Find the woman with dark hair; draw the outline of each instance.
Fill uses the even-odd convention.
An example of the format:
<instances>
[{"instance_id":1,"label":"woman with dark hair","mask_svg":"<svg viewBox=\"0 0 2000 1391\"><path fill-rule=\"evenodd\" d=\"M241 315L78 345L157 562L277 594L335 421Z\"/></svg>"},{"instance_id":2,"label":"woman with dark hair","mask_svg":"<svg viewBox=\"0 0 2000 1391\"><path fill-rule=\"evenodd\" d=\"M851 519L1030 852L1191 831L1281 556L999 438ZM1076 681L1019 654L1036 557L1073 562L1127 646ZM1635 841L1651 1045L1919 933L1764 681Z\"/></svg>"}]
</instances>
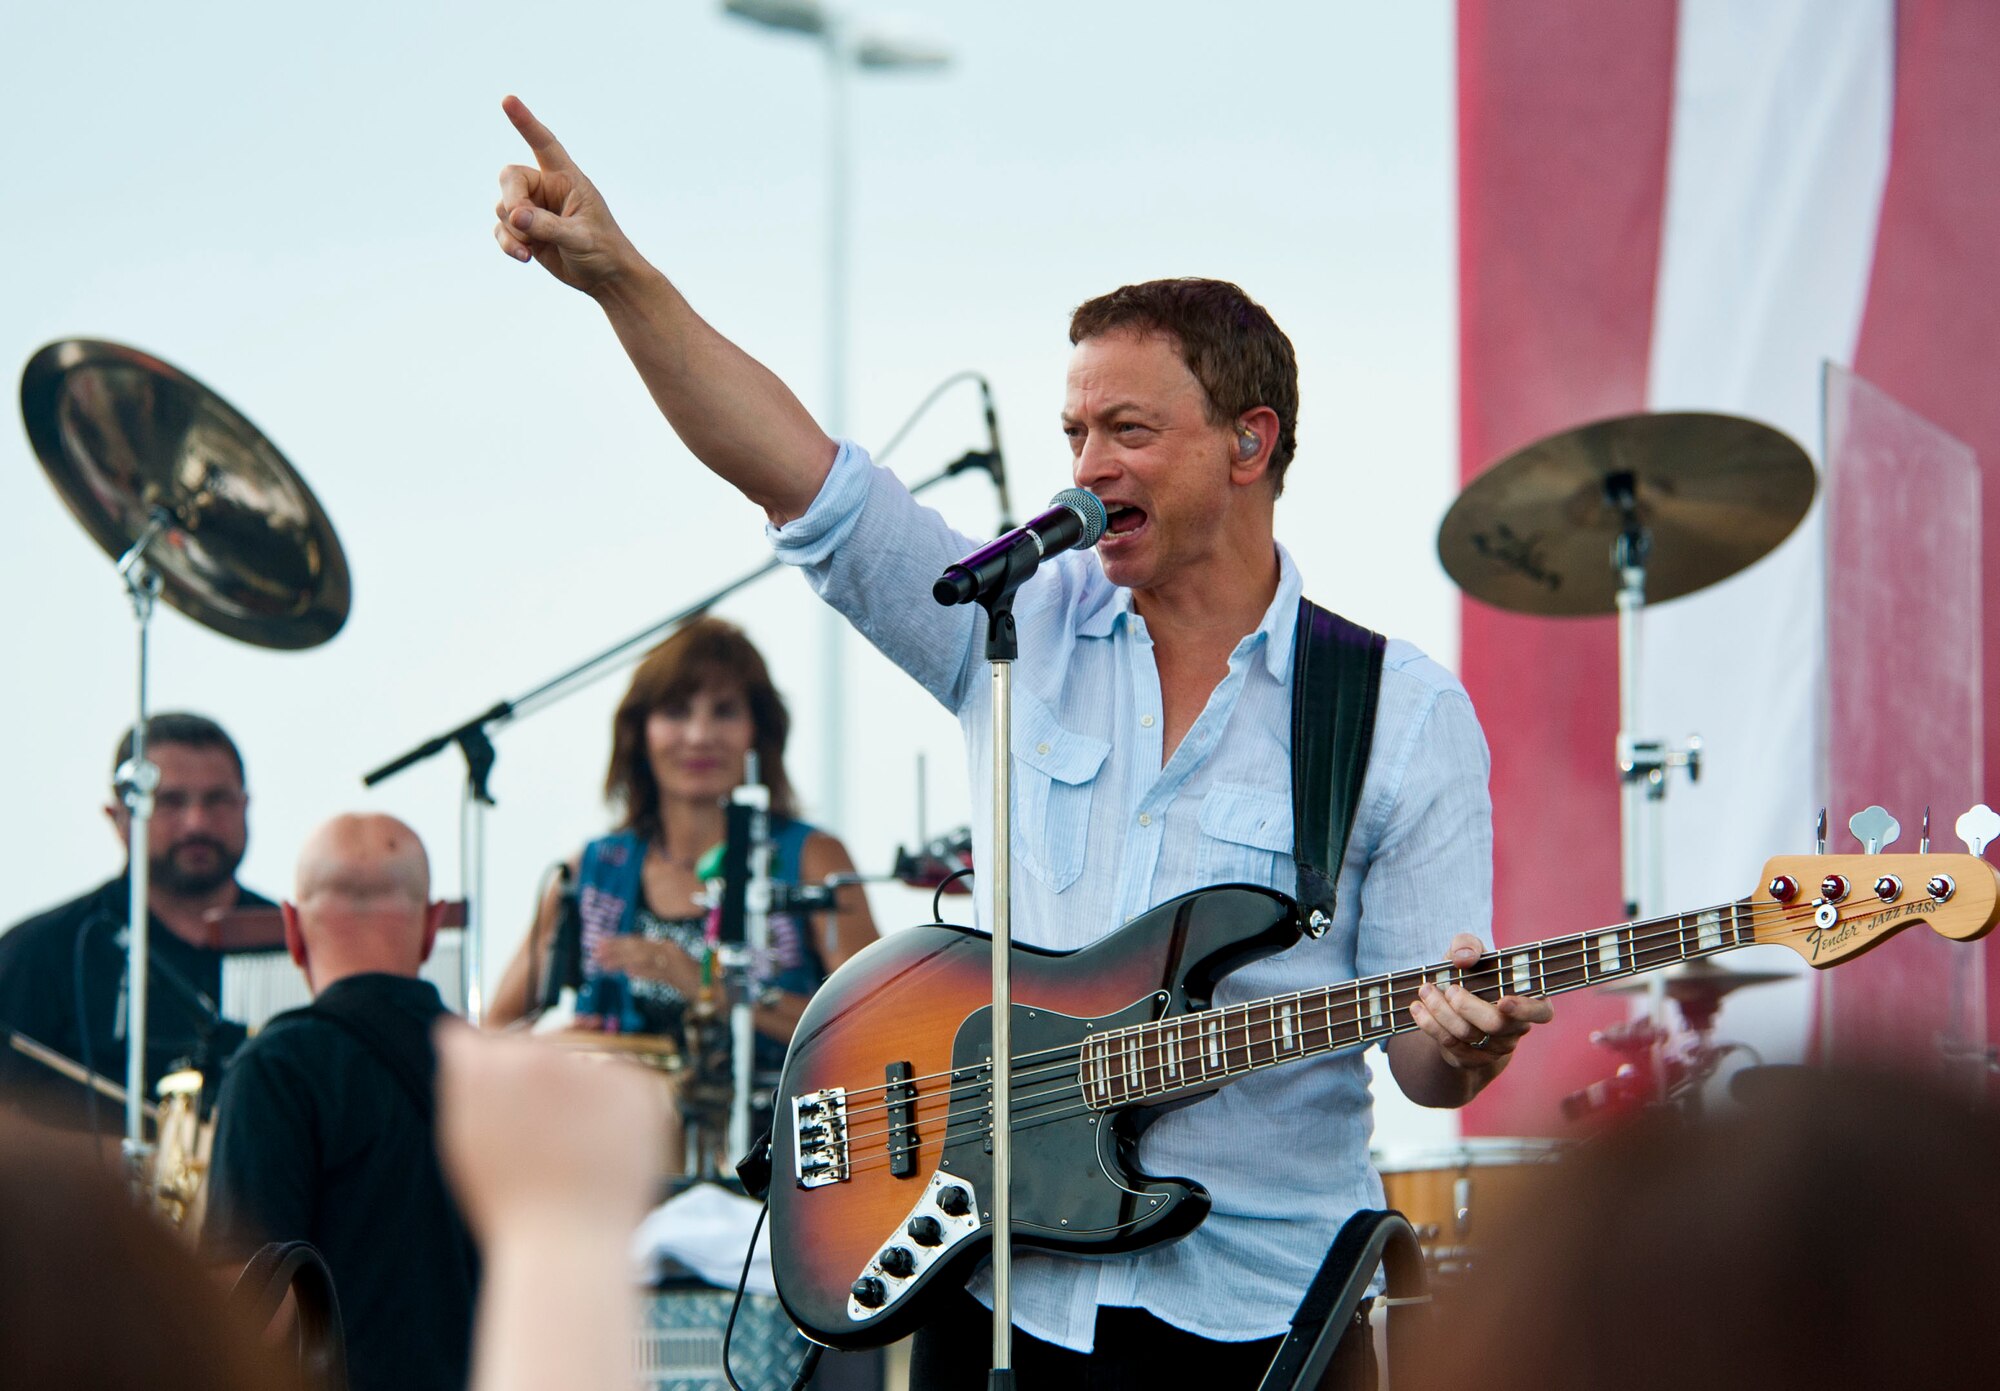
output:
<instances>
[{"instance_id":1,"label":"woman with dark hair","mask_svg":"<svg viewBox=\"0 0 2000 1391\"><path fill-rule=\"evenodd\" d=\"M623 813L616 831L589 843L569 867L576 884L582 927L585 985L579 996L579 1025L609 1031L680 1035L687 1007L701 992L705 910L696 901L706 891L696 866L725 837L725 799L743 780L746 755L754 750L771 801L772 877L780 883L816 883L854 867L841 842L799 820L783 760L790 719L760 654L737 627L707 616L687 624L654 650L639 667L617 710L605 790L607 801ZM757 965L753 1019L759 1035L759 1068L775 1069L809 995L827 975L877 936L862 893L850 888L820 929L808 916L771 915L769 960ZM487 1015L491 1025L508 1023L528 1015L561 905L559 884L545 893L534 927L496 989Z\"/></svg>"}]
</instances>

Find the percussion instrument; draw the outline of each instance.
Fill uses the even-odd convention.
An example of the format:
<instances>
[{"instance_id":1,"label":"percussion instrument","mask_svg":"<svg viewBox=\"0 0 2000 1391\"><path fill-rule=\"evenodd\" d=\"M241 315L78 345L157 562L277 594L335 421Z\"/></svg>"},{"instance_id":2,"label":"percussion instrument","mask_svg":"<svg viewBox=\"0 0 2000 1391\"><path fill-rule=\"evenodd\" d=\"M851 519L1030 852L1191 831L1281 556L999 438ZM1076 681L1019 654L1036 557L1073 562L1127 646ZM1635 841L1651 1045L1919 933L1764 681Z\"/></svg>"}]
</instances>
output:
<instances>
[{"instance_id":1,"label":"percussion instrument","mask_svg":"<svg viewBox=\"0 0 2000 1391\"><path fill-rule=\"evenodd\" d=\"M21 381L21 407L30 442L59 495L90 537L115 560L125 555L152 527L161 530L145 557L163 581L162 598L196 621L243 642L281 649L306 649L332 638L348 617L352 590L344 554L320 503L287 461L251 422L205 385L152 355L113 342L68 339L48 344L31 357Z\"/></svg>"},{"instance_id":2,"label":"percussion instrument","mask_svg":"<svg viewBox=\"0 0 2000 1391\"><path fill-rule=\"evenodd\" d=\"M159 597L196 621L243 642L283 649L307 649L331 639L349 616L350 580L344 555L320 503L285 458L250 421L202 383L152 355L109 341L78 339L47 343L25 365L20 390L22 415L33 449L55 490L88 535L112 558L132 606L136 632L137 699L130 757L115 776L133 845L146 845L159 769L146 759L150 623ZM141 1111L150 984L149 859L144 853L129 855L125 1151L140 1190L151 1187Z\"/></svg>"},{"instance_id":3,"label":"percussion instrument","mask_svg":"<svg viewBox=\"0 0 2000 1391\"><path fill-rule=\"evenodd\" d=\"M1374 1157L1382 1178L1387 1206L1400 1211L1411 1221L1434 1275L1448 1277L1465 1271L1477 1259L1498 1218L1515 1210L1542 1182L1563 1150L1558 1141L1531 1138L1469 1137L1451 1145Z\"/></svg>"},{"instance_id":4,"label":"percussion instrument","mask_svg":"<svg viewBox=\"0 0 2000 1391\"><path fill-rule=\"evenodd\" d=\"M215 1127L214 1117L203 1120L200 1104L205 1080L201 1072L185 1067L162 1078L157 1087L158 1100L152 1178L152 1194L155 1211L191 1238L197 1237L205 1211L207 1178Z\"/></svg>"},{"instance_id":5,"label":"percussion instrument","mask_svg":"<svg viewBox=\"0 0 2000 1391\"><path fill-rule=\"evenodd\" d=\"M1586 424L1533 443L1491 466L1464 489L1442 522L1436 546L1449 577L1470 595L1494 606L1544 616L1608 615L1616 610L1621 577L1610 560L1615 542L1630 529L1648 535L1646 603L1659 603L1692 593L1740 571L1778 546L1803 519L1816 491L1814 468L1801 446L1770 426L1737 417L1702 412L1628 415Z\"/></svg>"}]
</instances>

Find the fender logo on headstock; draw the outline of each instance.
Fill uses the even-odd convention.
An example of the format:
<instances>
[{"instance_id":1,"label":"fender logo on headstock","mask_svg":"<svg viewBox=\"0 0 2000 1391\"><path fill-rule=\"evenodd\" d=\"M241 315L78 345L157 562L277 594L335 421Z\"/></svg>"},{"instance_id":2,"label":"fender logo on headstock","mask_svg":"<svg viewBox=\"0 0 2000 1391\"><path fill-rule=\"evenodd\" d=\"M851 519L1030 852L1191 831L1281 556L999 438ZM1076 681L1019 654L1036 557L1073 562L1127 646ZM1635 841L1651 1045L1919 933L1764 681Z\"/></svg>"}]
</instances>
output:
<instances>
[{"instance_id":1,"label":"fender logo on headstock","mask_svg":"<svg viewBox=\"0 0 2000 1391\"><path fill-rule=\"evenodd\" d=\"M1815 927L1806 932L1806 939L1811 947L1811 957L1816 960L1824 953L1839 951L1861 937L1872 935L1893 923L1898 923L1911 916L1936 913L1938 905L1928 898L1917 898L1903 904L1888 907L1864 919L1843 920L1830 929Z\"/></svg>"}]
</instances>

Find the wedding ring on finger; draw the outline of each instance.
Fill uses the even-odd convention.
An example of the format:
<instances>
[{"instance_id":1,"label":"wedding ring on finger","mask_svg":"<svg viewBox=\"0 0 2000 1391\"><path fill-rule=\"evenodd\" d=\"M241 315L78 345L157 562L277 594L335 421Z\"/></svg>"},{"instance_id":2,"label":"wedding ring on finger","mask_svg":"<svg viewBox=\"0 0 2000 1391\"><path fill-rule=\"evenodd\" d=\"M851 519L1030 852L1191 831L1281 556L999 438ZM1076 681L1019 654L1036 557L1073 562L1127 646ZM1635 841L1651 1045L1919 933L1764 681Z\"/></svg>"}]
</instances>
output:
<instances>
[{"instance_id":1,"label":"wedding ring on finger","mask_svg":"<svg viewBox=\"0 0 2000 1391\"><path fill-rule=\"evenodd\" d=\"M1490 1033L1482 1032L1478 1038L1466 1040L1467 1046L1477 1050L1485 1050L1490 1042L1492 1037Z\"/></svg>"}]
</instances>

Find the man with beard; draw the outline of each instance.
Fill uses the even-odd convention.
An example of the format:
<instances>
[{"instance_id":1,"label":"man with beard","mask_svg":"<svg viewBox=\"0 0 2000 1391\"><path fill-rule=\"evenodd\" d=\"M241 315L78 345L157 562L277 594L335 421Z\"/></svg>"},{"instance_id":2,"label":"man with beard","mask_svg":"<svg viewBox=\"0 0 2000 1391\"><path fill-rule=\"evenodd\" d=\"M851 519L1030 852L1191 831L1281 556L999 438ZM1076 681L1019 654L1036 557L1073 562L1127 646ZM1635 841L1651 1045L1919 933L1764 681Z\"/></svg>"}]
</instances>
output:
<instances>
[{"instance_id":1,"label":"man with beard","mask_svg":"<svg viewBox=\"0 0 2000 1391\"><path fill-rule=\"evenodd\" d=\"M223 953L208 946L210 915L237 907L275 907L270 900L242 888L234 878L247 844L245 780L241 756L227 733L211 719L187 713L164 713L149 719L145 753L160 773L148 838L151 976L147 1009L146 1093L178 1060L191 1057L214 1067L244 1040L244 1028L227 1020L216 1026L192 993L220 1000ZM126 1066L126 933L129 881L123 873L80 897L20 923L0 937L0 1029L15 1031L123 1084ZM121 1108L0 1043L0 1101L47 1125L115 1133L121 1129ZM129 811L116 795L105 809L122 845L129 842ZM133 739L127 732L114 760L114 774L131 756Z\"/></svg>"}]
</instances>

